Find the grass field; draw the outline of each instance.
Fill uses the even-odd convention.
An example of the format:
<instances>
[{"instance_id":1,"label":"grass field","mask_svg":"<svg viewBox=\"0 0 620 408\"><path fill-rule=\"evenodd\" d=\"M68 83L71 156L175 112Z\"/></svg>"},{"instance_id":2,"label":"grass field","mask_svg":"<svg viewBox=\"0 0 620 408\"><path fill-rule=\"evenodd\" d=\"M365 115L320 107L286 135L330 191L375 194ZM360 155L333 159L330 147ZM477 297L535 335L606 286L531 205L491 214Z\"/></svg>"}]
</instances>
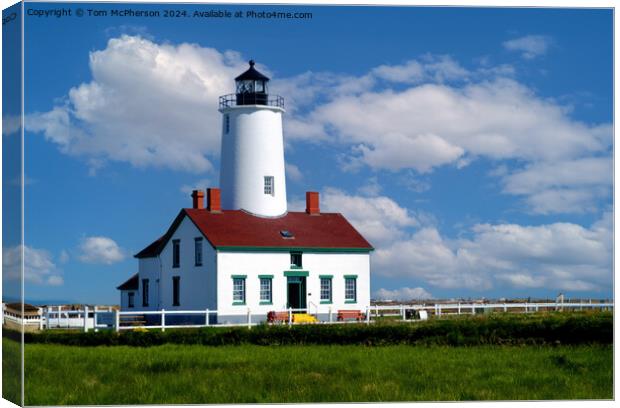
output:
<instances>
[{"instance_id":1,"label":"grass field","mask_svg":"<svg viewBox=\"0 0 620 408\"><path fill-rule=\"evenodd\" d=\"M354 346L261 346L251 345L233 346L167 345L144 348L123 346L107 347L83 347L43 344L26 344L26 405L103 404L139 404L278 402L384 401L563 399L609 399L613 397L612 368L612 345L586 346L529 346L415 347L403 345L378 347ZM18 348L18 343L3 338L3 345L7 351Z\"/></svg>"}]
</instances>

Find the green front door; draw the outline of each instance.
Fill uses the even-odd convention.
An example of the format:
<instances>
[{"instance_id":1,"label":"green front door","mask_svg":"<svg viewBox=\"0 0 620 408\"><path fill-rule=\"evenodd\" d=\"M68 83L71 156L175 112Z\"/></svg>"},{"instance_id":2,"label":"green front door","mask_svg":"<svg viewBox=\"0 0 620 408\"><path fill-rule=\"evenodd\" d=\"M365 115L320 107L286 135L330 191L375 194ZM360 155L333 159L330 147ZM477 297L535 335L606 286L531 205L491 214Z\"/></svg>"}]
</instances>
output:
<instances>
[{"instance_id":1,"label":"green front door","mask_svg":"<svg viewBox=\"0 0 620 408\"><path fill-rule=\"evenodd\" d=\"M288 276L287 279L287 307L295 309L306 309L306 277L302 276Z\"/></svg>"}]
</instances>

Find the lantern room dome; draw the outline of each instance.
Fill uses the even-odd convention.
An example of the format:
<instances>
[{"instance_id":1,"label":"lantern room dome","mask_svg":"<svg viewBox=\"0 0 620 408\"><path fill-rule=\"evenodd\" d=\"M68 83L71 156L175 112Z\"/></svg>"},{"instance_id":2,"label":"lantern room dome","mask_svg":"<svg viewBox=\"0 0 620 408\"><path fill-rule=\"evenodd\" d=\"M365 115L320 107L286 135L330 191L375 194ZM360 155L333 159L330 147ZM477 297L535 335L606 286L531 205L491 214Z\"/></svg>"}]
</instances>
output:
<instances>
[{"instance_id":1,"label":"lantern room dome","mask_svg":"<svg viewBox=\"0 0 620 408\"><path fill-rule=\"evenodd\" d=\"M235 78L236 91L235 94L225 95L220 97L220 109L223 109L234 106L272 106L284 109L284 102L282 97L277 95L270 96L268 92L268 86L269 78L255 69L255 61L250 59L249 64L250 68Z\"/></svg>"},{"instance_id":2,"label":"lantern room dome","mask_svg":"<svg viewBox=\"0 0 620 408\"><path fill-rule=\"evenodd\" d=\"M258 71L254 68L255 64L255 60L250 60L249 62L250 68L240 75L235 78L235 81L250 80L260 80L265 81L265 82L270 80L269 78Z\"/></svg>"}]
</instances>

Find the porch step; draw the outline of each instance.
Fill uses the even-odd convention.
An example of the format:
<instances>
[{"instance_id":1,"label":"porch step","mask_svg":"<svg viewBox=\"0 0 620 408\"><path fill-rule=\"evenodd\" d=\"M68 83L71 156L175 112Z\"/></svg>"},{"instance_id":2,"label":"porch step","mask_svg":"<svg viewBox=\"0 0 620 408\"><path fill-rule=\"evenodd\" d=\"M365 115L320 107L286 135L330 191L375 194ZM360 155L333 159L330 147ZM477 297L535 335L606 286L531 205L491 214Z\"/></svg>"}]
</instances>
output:
<instances>
[{"instance_id":1,"label":"porch step","mask_svg":"<svg viewBox=\"0 0 620 408\"><path fill-rule=\"evenodd\" d=\"M296 323L317 323L318 321L315 317L309 314L301 313L297 314L293 314L293 322Z\"/></svg>"}]
</instances>

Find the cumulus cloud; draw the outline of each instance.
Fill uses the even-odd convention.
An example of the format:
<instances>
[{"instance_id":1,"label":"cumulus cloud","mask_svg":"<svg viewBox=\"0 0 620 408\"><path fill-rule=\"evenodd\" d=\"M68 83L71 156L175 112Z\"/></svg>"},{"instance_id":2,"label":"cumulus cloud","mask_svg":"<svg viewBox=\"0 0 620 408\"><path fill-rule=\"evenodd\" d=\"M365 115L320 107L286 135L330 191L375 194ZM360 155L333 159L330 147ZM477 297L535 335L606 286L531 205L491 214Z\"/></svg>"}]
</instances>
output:
<instances>
[{"instance_id":1,"label":"cumulus cloud","mask_svg":"<svg viewBox=\"0 0 620 408\"><path fill-rule=\"evenodd\" d=\"M613 165L611 157L587 157L578 159L556 162L547 162L531 164L510 174L503 174L504 192L515 195L525 195L529 208L535 213L545 214L556 213L569 213L592 212L597 210L597 200L610 196L612 184Z\"/></svg>"},{"instance_id":2,"label":"cumulus cloud","mask_svg":"<svg viewBox=\"0 0 620 408\"><path fill-rule=\"evenodd\" d=\"M404 276L422 279L434 286L445 288L466 288L482 290L504 285L514 288L545 288L551 290L566 290L575 291L608 289L611 284L612 238L612 218L610 213L606 213L603 218L588 228L572 223L556 223L533 226L525 226L513 224L478 224L471 228L471 238L454 240L444 239L436 228L429 227L418 230L409 237L386 247L377 249L373 259L376 273L386 276Z\"/></svg>"},{"instance_id":3,"label":"cumulus cloud","mask_svg":"<svg viewBox=\"0 0 620 408\"><path fill-rule=\"evenodd\" d=\"M382 187L377 177L375 176L376 177L372 177L368 180L367 184L362 186L358 188L358 192L359 192L364 195L369 196L377 196L381 193Z\"/></svg>"},{"instance_id":4,"label":"cumulus cloud","mask_svg":"<svg viewBox=\"0 0 620 408\"><path fill-rule=\"evenodd\" d=\"M371 87L339 94L333 87L326 87L324 91L314 89L309 98L314 97L316 105L306 111L294 114L286 135L293 140L328 141L350 147L342 166L343 170L356 170L362 166L393 171L412 170L418 173L430 173L437 167L449 165L461 169L480 157L511 164L504 177L514 173L516 179L523 177L520 172L533 167L548 171L547 178L557 177L554 168L573 162L573 166L583 166L583 161L599 169L593 162L611 158L612 128L608 123L584 123L571 118L569 109L552 100L539 97L534 91L492 67L483 67L472 71L453 69L453 78L462 78L462 83L447 83L428 73L430 65L417 60L399 66L381 66L362 76L410 85L404 88ZM593 204L610 185L608 176L598 179L598 185L584 188L579 181L558 175L559 179L547 182L539 188L514 190L508 177L504 178L506 194L522 195L529 211L540 213L593 211L597 209ZM570 202L556 208L559 197ZM444 64L458 67L454 61L446 60ZM513 169L514 163L520 163L522 167Z\"/></svg>"},{"instance_id":5,"label":"cumulus cloud","mask_svg":"<svg viewBox=\"0 0 620 408\"><path fill-rule=\"evenodd\" d=\"M450 238L442 235L433 216L418 211L412 212L387 196L350 194L338 189L326 188L321 193L321 212L341 212L376 248L372 255L373 274L387 278L409 279L439 288L485 290L496 288L523 289L542 288L552 291L600 291L609 289L612 281L612 235L613 217L611 212L605 212L599 220L587 227L573 223L563 222L535 225L477 223L463 232L466 238ZM288 204L290 210L301 210L305 206L301 199Z\"/></svg>"},{"instance_id":6,"label":"cumulus cloud","mask_svg":"<svg viewBox=\"0 0 620 408\"><path fill-rule=\"evenodd\" d=\"M2 261L4 278L12 280L21 280L21 274L22 250L23 248L24 274L24 281L28 283L40 285L58 286L63 284L63 278L61 273L57 268L49 251L25 246L18 245L13 247L3 248L3 257Z\"/></svg>"},{"instance_id":7,"label":"cumulus cloud","mask_svg":"<svg viewBox=\"0 0 620 408\"><path fill-rule=\"evenodd\" d=\"M338 98L314 110L310 115L313 122L322 124L337 134L341 141L354 145L364 163L374 168L400 169L411 168L423 171L449 163L455 163L466 152L474 156L485 156L493 159L552 160L577 157L584 154L605 151L611 144L611 129L609 125L593 126L570 120L561 106L535 97L530 90L509 78L489 82L477 83L458 88L435 84L426 84L399 92L388 90ZM402 149L404 143L409 149Z\"/></svg>"},{"instance_id":8,"label":"cumulus cloud","mask_svg":"<svg viewBox=\"0 0 620 408\"><path fill-rule=\"evenodd\" d=\"M181 186L180 191L185 194L190 194L195 190L201 190L205 191L206 189L211 187L211 180L207 178L203 178L205 179L200 179L190 184L185 184Z\"/></svg>"},{"instance_id":9,"label":"cumulus cloud","mask_svg":"<svg viewBox=\"0 0 620 408\"><path fill-rule=\"evenodd\" d=\"M111 264L121 261L125 258L125 251L121 249L115 241L107 237L99 236L85 237L80 246L80 252L79 259L84 262L89 263Z\"/></svg>"},{"instance_id":10,"label":"cumulus cloud","mask_svg":"<svg viewBox=\"0 0 620 408\"><path fill-rule=\"evenodd\" d=\"M7 136L19 131L21 126L20 121L20 116L6 115L2 117L2 132L3 136Z\"/></svg>"},{"instance_id":11,"label":"cumulus cloud","mask_svg":"<svg viewBox=\"0 0 620 408\"><path fill-rule=\"evenodd\" d=\"M384 300L399 300L403 301L423 299L431 299L434 297L428 292L421 287L411 288L407 287L403 287L398 289L392 290L382 288L374 292L374 298Z\"/></svg>"},{"instance_id":12,"label":"cumulus cloud","mask_svg":"<svg viewBox=\"0 0 620 408\"><path fill-rule=\"evenodd\" d=\"M473 74L463 67L456 61L449 56L445 55L438 56L430 55L424 55L421 61L415 60L411 60L401 65L381 65L371 70L372 75L378 78L392 82L413 84L425 81L443 82L453 80L462 80Z\"/></svg>"},{"instance_id":13,"label":"cumulus cloud","mask_svg":"<svg viewBox=\"0 0 620 408\"><path fill-rule=\"evenodd\" d=\"M185 43L177 45L159 44L139 36L123 35L109 40L106 49L91 52L89 60L92 81L75 86L69 90L65 102L46 112L29 114L26 119L26 130L43 133L48 140L57 144L63 153L87 158L90 163L101 164L107 161L124 161L138 167L163 167L194 172L209 171L212 166L209 157L219 153L221 116L217 110L218 97L233 90L233 78L246 68L238 53L231 51L221 51Z\"/></svg>"},{"instance_id":14,"label":"cumulus cloud","mask_svg":"<svg viewBox=\"0 0 620 408\"><path fill-rule=\"evenodd\" d=\"M545 54L552 43L552 39L550 37L541 35L529 35L509 40L504 42L503 45L507 50L512 51L521 52L522 57L526 59L532 59Z\"/></svg>"},{"instance_id":15,"label":"cumulus cloud","mask_svg":"<svg viewBox=\"0 0 620 408\"><path fill-rule=\"evenodd\" d=\"M287 163L285 164L286 172L286 177L291 180L294 181L300 181L303 179L303 175L298 166L297 166L293 164Z\"/></svg>"},{"instance_id":16,"label":"cumulus cloud","mask_svg":"<svg viewBox=\"0 0 620 408\"><path fill-rule=\"evenodd\" d=\"M270 92L285 95L288 114L284 124L287 144L304 141L337 143L347 151L341 163L343 170L355 170L364 165L376 170L431 172L440 165L464 168L479 157L520 164L520 168L509 167L503 179L505 193L521 196L529 211L540 213L596 211L596 200L607 195L610 183L584 186L570 179L552 181L525 189L512 187L530 169L538 168L552 171L554 165L611 156L612 129L610 123L584 123L571 118L569 109L550 99L543 98L513 78L514 68L506 65L492 66L487 59L468 69L450 56L429 54L398 64L383 64L358 75L328 72L307 72L287 78L274 78ZM139 167L162 167L193 172L204 172L212 169L211 158L219 153L221 119L217 109L218 96L232 91L233 78L247 67L236 51L222 51L193 44L160 44L140 36L122 35L110 40L104 49L91 52L89 60L92 80L75 86L68 91L65 100L46 112L31 113L26 119L26 130L41 133L64 153L86 159L92 174L109 161L123 161ZM543 36L529 36L505 42L508 48L538 55L547 49L551 39ZM300 174L289 166L289 176L293 181ZM259 67L268 74L269 67Z\"/></svg>"},{"instance_id":17,"label":"cumulus cloud","mask_svg":"<svg viewBox=\"0 0 620 408\"><path fill-rule=\"evenodd\" d=\"M68 252L66 250L62 250L60 254L59 259L60 263L66 263L70 260L70 256Z\"/></svg>"},{"instance_id":18,"label":"cumulus cloud","mask_svg":"<svg viewBox=\"0 0 620 408\"><path fill-rule=\"evenodd\" d=\"M374 245L390 243L403 237L403 229L420 225L414 214L399 205L393 200L385 196L378 196L370 197L351 195L341 190L333 188L326 188L321 195L321 211L328 212L341 212L356 228L360 233Z\"/></svg>"}]
</instances>

